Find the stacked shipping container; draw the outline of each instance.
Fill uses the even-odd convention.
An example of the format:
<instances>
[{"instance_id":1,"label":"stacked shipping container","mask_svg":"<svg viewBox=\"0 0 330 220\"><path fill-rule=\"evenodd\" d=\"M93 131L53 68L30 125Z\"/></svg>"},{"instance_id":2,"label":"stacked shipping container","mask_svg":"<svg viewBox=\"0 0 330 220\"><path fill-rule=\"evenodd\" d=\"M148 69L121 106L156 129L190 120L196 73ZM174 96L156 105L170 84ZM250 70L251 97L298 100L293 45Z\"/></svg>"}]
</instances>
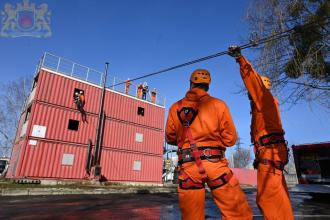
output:
<instances>
[{"instance_id":1,"label":"stacked shipping container","mask_svg":"<svg viewBox=\"0 0 330 220\"><path fill-rule=\"evenodd\" d=\"M98 116L100 104L101 87L97 85L42 67L36 77L33 88L25 109L21 116L7 176L11 178L20 178L24 177L33 178L82 179L86 177L85 168L87 157L87 151L88 139L95 141ZM106 116L104 137L101 158L102 175L109 181L149 182L154 183L161 183L162 166L164 115L164 107L111 90L106 89L104 109ZM73 93L78 90L83 90L86 98L85 110L87 114L87 122L82 122L80 113L73 102Z\"/></svg>"}]
</instances>

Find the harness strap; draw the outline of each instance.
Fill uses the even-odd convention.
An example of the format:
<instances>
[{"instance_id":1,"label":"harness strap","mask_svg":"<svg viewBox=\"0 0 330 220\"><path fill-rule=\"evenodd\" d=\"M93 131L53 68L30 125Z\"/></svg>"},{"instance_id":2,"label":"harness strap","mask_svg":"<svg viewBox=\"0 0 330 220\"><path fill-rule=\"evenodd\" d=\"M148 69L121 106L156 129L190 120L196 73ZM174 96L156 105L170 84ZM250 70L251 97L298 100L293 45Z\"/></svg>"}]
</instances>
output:
<instances>
[{"instance_id":1,"label":"harness strap","mask_svg":"<svg viewBox=\"0 0 330 220\"><path fill-rule=\"evenodd\" d=\"M192 136L190 129L190 126L196 117L198 113L198 111L199 103L197 103L193 106L189 108L187 107L182 107L182 100L179 100L178 103L178 109L177 111L178 117L180 121L183 126L183 131L180 139L178 143L178 145L181 149L183 146L184 142L187 137L190 144L190 145L195 144L196 144L196 142Z\"/></svg>"},{"instance_id":2,"label":"harness strap","mask_svg":"<svg viewBox=\"0 0 330 220\"><path fill-rule=\"evenodd\" d=\"M280 161L276 161L270 160L263 158L258 158L254 160L253 164L254 168L257 168L259 163L261 163L265 165L270 165L274 167L276 169L283 171L284 169L285 164L284 163Z\"/></svg>"},{"instance_id":3,"label":"harness strap","mask_svg":"<svg viewBox=\"0 0 330 220\"><path fill-rule=\"evenodd\" d=\"M193 189L203 189L204 187L204 183L197 183L192 180L185 172L181 171L180 175L182 175L183 180L181 179L179 179L179 187L182 189L186 189L184 190L190 189L188 190Z\"/></svg>"},{"instance_id":4,"label":"harness strap","mask_svg":"<svg viewBox=\"0 0 330 220\"><path fill-rule=\"evenodd\" d=\"M219 177L215 179L211 180L207 180L207 183L210 189L213 190L218 188L224 185L229 182L229 180L233 177L233 173L231 170L229 173L225 173L223 174Z\"/></svg>"},{"instance_id":5,"label":"harness strap","mask_svg":"<svg viewBox=\"0 0 330 220\"><path fill-rule=\"evenodd\" d=\"M206 160L213 159L219 159L224 158L224 153L225 149L221 147L198 147L199 152L200 150L201 157L200 155L201 160L203 160L208 159ZM190 148L186 148L188 149L178 149L177 153L178 155L178 162L180 165L184 163L189 162L195 161L195 159L192 154L192 152Z\"/></svg>"},{"instance_id":6,"label":"harness strap","mask_svg":"<svg viewBox=\"0 0 330 220\"><path fill-rule=\"evenodd\" d=\"M253 163L254 168L256 169L258 168L258 164L261 163L265 165L270 165L274 167L274 168L282 171L284 170L284 166L288 163L288 158L285 162L279 161L275 161L264 158L259 158L259 148L262 147L266 147L266 149L268 145L283 143L287 143L284 137L284 133L270 133L259 138L258 144L257 142L254 147L255 154L255 158L256 158ZM287 154L288 152L288 147L287 149Z\"/></svg>"},{"instance_id":7,"label":"harness strap","mask_svg":"<svg viewBox=\"0 0 330 220\"><path fill-rule=\"evenodd\" d=\"M181 100L179 101L178 102L178 116L183 126L183 132L179 143L178 144L179 148L183 149L182 148L185 140L187 137L192 151L192 155L194 158L203 182L207 179L207 175L205 169L202 164L201 158L201 154L196 145L197 142L194 139L191 132L190 127L191 124L197 115L198 111L199 103L198 101L192 108L182 107L182 100Z\"/></svg>"},{"instance_id":8,"label":"harness strap","mask_svg":"<svg viewBox=\"0 0 330 220\"><path fill-rule=\"evenodd\" d=\"M259 138L259 145L261 146L265 146L273 144L284 143L286 143L286 141L284 137L284 134L282 133L271 133L266 135L265 135Z\"/></svg>"}]
</instances>

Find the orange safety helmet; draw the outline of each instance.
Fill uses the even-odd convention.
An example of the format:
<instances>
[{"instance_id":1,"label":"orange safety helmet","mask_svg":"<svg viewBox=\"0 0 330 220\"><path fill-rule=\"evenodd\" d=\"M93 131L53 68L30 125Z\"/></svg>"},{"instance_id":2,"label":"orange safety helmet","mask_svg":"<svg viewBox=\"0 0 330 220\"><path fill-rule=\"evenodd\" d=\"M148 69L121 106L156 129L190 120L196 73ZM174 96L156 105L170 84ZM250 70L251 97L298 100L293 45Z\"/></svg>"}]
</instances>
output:
<instances>
[{"instance_id":1,"label":"orange safety helmet","mask_svg":"<svg viewBox=\"0 0 330 220\"><path fill-rule=\"evenodd\" d=\"M211 80L211 77L209 71L205 69L197 69L191 74L190 81L191 82L196 84L203 83L210 84Z\"/></svg>"},{"instance_id":2,"label":"orange safety helmet","mask_svg":"<svg viewBox=\"0 0 330 220\"><path fill-rule=\"evenodd\" d=\"M271 83L269 78L265 76L261 76L262 81L264 85L267 89L270 89L271 87Z\"/></svg>"}]
</instances>

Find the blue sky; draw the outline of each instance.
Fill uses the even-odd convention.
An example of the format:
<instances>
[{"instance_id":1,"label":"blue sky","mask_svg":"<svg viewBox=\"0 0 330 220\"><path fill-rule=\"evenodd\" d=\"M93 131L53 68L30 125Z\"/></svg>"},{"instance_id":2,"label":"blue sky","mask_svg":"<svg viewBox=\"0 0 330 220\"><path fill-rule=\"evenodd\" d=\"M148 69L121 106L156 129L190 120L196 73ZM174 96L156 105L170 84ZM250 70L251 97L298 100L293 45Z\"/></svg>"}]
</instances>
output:
<instances>
[{"instance_id":1,"label":"blue sky","mask_svg":"<svg viewBox=\"0 0 330 220\"><path fill-rule=\"evenodd\" d=\"M197 0L188 1L178 0L161 1L157 0L124 1L86 0L75 1L53 0L29 0L37 4L47 3L52 13L51 20L52 37L46 38L33 38L29 37L13 38L0 38L0 78L2 82L33 74L38 60L45 50L84 65L102 71L106 61L110 62L110 76L116 76L122 79L131 78L158 70L221 51L226 50L229 45L245 43L248 29L245 17L249 1L245 0L222 1L210 0L205 1ZM150 87L155 87L167 99L166 112L171 104L183 97L188 88L190 72L199 67L209 69L212 75L212 82L209 94L223 100L228 104L238 131L246 148L250 143L250 106L246 96L235 94L242 84L237 63L228 56L221 57L146 79ZM311 110L307 104L301 104L289 109L285 106L281 106L282 122L290 145L294 144L330 141L330 115L314 106ZM3 10L5 3L15 4L22 1L10 0L0 1L0 10ZM254 56L253 50L247 50L243 53L249 58Z\"/></svg>"}]
</instances>

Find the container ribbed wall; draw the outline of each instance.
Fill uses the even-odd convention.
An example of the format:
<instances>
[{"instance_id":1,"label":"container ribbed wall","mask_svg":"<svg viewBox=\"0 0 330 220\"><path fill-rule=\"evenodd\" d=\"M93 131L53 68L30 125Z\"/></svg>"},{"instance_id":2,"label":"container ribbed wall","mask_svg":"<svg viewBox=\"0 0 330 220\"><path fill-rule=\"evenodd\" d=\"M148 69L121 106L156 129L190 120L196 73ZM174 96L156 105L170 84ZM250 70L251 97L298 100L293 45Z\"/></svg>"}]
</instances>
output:
<instances>
[{"instance_id":1,"label":"container ribbed wall","mask_svg":"<svg viewBox=\"0 0 330 220\"><path fill-rule=\"evenodd\" d=\"M34 95L27 106L31 106L30 119L24 124L26 109L21 117L9 169L9 178L16 178L29 177L36 178L83 179L85 175L85 168L87 156L87 143L90 138L95 145L96 130L100 105L100 98L101 88L97 86L49 71L41 70L38 76L38 80ZM162 168L162 158L164 131L164 108L123 94L119 94L111 90L106 90L104 108L106 115L105 128L101 154L102 175L109 181L161 182ZM81 121L81 113L77 110L73 100L74 88L85 90L86 104L84 108L87 113L87 123ZM79 121L79 125L77 130L68 129L69 119ZM144 108L144 116L137 115L138 107ZM40 126L45 131L43 136L36 135ZM20 137L22 127L26 127L26 135ZM69 160L70 164L66 164Z\"/></svg>"},{"instance_id":2,"label":"container ribbed wall","mask_svg":"<svg viewBox=\"0 0 330 220\"><path fill-rule=\"evenodd\" d=\"M12 178L18 176L18 170L20 167L23 153L22 152L23 148L25 144L25 140L23 138L21 141L17 141L13 146L11 156L9 165L8 170L6 176L8 178Z\"/></svg>"},{"instance_id":3,"label":"container ribbed wall","mask_svg":"<svg viewBox=\"0 0 330 220\"><path fill-rule=\"evenodd\" d=\"M78 144L87 144L90 138L94 144L95 143L97 120L97 115L87 115L87 122L81 122L81 114L75 110L67 108L60 108L52 105L41 103L34 103L34 117L28 122L32 125L28 136L33 137L33 125L45 126L46 131L44 139L56 141L73 143ZM103 147L108 148L113 148L157 154L162 154L163 135L163 131L123 121L118 121L110 118L106 118L104 134ZM68 129L69 120L75 120L79 121L79 126L77 131ZM136 140L136 135L142 135L142 140L140 142Z\"/></svg>"},{"instance_id":4,"label":"container ribbed wall","mask_svg":"<svg viewBox=\"0 0 330 220\"><path fill-rule=\"evenodd\" d=\"M159 129L164 129L164 108L153 105L149 103L132 98L119 94L109 91L108 91L105 97L105 111L107 116L117 119L131 122ZM137 115L138 107L144 108L144 116Z\"/></svg>"},{"instance_id":5,"label":"container ribbed wall","mask_svg":"<svg viewBox=\"0 0 330 220\"><path fill-rule=\"evenodd\" d=\"M30 120L31 126L33 128L34 125L38 125L46 127L45 139L55 140L57 141L77 143L83 144L87 144L89 139L95 140L95 138L97 123L97 115L87 116L88 122L81 122L81 114L77 110L66 108L59 107L52 105L41 103L35 103L35 108L32 120ZM79 121L78 131L68 129L69 119ZM31 128L29 136L32 136L33 130Z\"/></svg>"},{"instance_id":6,"label":"container ribbed wall","mask_svg":"<svg viewBox=\"0 0 330 220\"><path fill-rule=\"evenodd\" d=\"M38 140L36 145L31 145L27 144L20 173L20 176L35 177L54 178L77 179L82 179L85 174L84 169L86 161L87 147L85 146L72 145L52 142L47 141L47 142ZM63 165L62 162L64 153L65 154L75 155L74 156L72 165Z\"/></svg>"},{"instance_id":7,"label":"container ribbed wall","mask_svg":"<svg viewBox=\"0 0 330 220\"><path fill-rule=\"evenodd\" d=\"M40 101L57 105L74 109L76 108L73 100L73 96L75 88L84 90L86 99L86 103L84 108L86 112L97 114L99 112L101 88L95 85L92 85L74 80L66 77L41 70L39 74L38 84L39 88L37 92L36 99ZM104 109L107 116L120 120L127 121L143 125L160 129L163 129L164 125L164 108L123 94L119 94L111 90L106 90ZM137 115L138 107L144 108L145 114L144 116Z\"/></svg>"},{"instance_id":8,"label":"container ribbed wall","mask_svg":"<svg viewBox=\"0 0 330 220\"><path fill-rule=\"evenodd\" d=\"M83 179L85 176L85 168L87 156L87 146L52 142L53 141L35 140L37 141L36 145L27 144L22 162L21 168L18 177L47 178L78 179ZM112 150L104 148L103 147L101 160L102 174L107 180L112 181L154 182L161 183L162 167L162 155L157 155L159 156L124 151ZM69 155L73 155L73 160L71 165L63 164L63 160L64 154ZM134 171L134 163L140 163L140 169Z\"/></svg>"},{"instance_id":9,"label":"container ribbed wall","mask_svg":"<svg viewBox=\"0 0 330 220\"><path fill-rule=\"evenodd\" d=\"M101 89L99 87L88 85L90 84L85 83L62 76L61 75L53 74L43 70L39 72L38 80L37 84L38 88L36 99L37 100L61 106L76 109L75 105L73 101L73 97L75 88L79 89L84 90L86 99L85 111L97 114L99 110L100 94Z\"/></svg>"},{"instance_id":10,"label":"container ribbed wall","mask_svg":"<svg viewBox=\"0 0 330 220\"><path fill-rule=\"evenodd\" d=\"M133 180L139 182L156 182L161 183L162 179L162 162L163 160L161 155L157 156L140 154L103 149L102 152L101 167L102 165L102 173L104 173L109 180L116 181L131 181ZM140 170L133 170L134 165L134 161L140 162L141 168Z\"/></svg>"},{"instance_id":11,"label":"container ribbed wall","mask_svg":"<svg viewBox=\"0 0 330 220\"><path fill-rule=\"evenodd\" d=\"M149 129L144 127L138 126L112 120L107 120L106 122L104 136L103 146L106 147L123 149L132 151L136 151L156 154L161 155L163 150L162 147L164 134L163 131L159 130ZM141 135L144 137L141 143L136 140L136 135Z\"/></svg>"}]
</instances>

